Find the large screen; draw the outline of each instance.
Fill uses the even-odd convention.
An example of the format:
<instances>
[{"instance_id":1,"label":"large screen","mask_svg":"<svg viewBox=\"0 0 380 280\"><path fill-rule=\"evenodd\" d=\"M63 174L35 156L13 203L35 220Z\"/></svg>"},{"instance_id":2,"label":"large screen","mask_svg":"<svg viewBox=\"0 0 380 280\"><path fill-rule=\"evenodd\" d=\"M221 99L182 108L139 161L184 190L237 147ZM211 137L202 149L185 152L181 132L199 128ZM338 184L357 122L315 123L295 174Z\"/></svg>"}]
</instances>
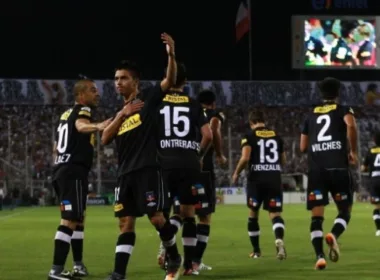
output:
<instances>
[{"instance_id":1,"label":"large screen","mask_svg":"<svg viewBox=\"0 0 380 280\"><path fill-rule=\"evenodd\" d=\"M380 65L379 60L380 52L377 44L379 28L377 25L380 21L376 17L356 16L293 16L293 67L299 69L319 69L323 68L348 69L378 69Z\"/></svg>"}]
</instances>

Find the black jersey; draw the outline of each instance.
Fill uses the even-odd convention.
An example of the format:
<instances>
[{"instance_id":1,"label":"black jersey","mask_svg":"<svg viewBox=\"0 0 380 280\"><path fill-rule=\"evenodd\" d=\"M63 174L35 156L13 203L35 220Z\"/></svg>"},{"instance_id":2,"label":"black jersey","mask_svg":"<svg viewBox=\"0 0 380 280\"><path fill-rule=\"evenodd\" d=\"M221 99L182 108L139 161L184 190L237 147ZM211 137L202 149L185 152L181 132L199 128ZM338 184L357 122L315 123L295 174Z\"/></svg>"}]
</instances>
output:
<instances>
[{"instance_id":1,"label":"black jersey","mask_svg":"<svg viewBox=\"0 0 380 280\"><path fill-rule=\"evenodd\" d=\"M362 42L359 48L357 55L357 57L362 64L365 61L371 60L372 58L373 50L374 48L372 44L369 40L366 40Z\"/></svg>"},{"instance_id":2,"label":"black jersey","mask_svg":"<svg viewBox=\"0 0 380 280\"><path fill-rule=\"evenodd\" d=\"M214 152L214 148L215 147L211 146L204 157L203 162L203 166L202 170L205 171L213 172L214 170L213 158ZM210 123L212 118L217 118L223 125L223 123L225 119L223 112L211 109L204 109L204 111L206 114L208 122Z\"/></svg>"},{"instance_id":3,"label":"black jersey","mask_svg":"<svg viewBox=\"0 0 380 280\"><path fill-rule=\"evenodd\" d=\"M313 62L319 57L324 58L327 54L327 52L323 44L320 40L310 36L308 40L305 40L305 63L309 64Z\"/></svg>"},{"instance_id":4,"label":"black jersey","mask_svg":"<svg viewBox=\"0 0 380 280\"><path fill-rule=\"evenodd\" d=\"M144 101L145 103L141 111L130 116L125 119L119 129L116 136L115 135L118 157L118 176L120 176L147 167L158 167L157 158L157 153L155 131L155 112L162 99L163 95L159 82L157 85L142 91L132 102L140 100Z\"/></svg>"},{"instance_id":5,"label":"black jersey","mask_svg":"<svg viewBox=\"0 0 380 280\"><path fill-rule=\"evenodd\" d=\"M313 108L305 121L302 134L308 135L308 152L309 168L337 169L349 167L348 154L347 128L343 117L348 114L353 114L353 110L349 107L345 107L335 103L325 103Z\"/></svg>"},{"instance_id":6,"label":"black jersey","mask_svg":"<svg viewBox=\"0 0 380 280\"><path fill-rule=\"evenodd\" d=\"M283 152L283 141L274 131L264 127L260 127L245 135L241 142L241 147L247 146L251 146L251 152L249 164L249 171L248 178L250 181L261 182L278 182L281 178L281 156Z\"/></svg>"},{"instance_id":7,"label":"black jersey","mask_svg":"<svg viewBox=\"0 0 380 280\"><path fill-rule=\"evenodd\" d=\"M190 98L186 94L178 92L169 92L164 97L157 113L158 153L158 158L162 169L185 168L200 169L200 163L198 155L199 147L198 135L200 130L203 125L207 124L208 121L205 113L198 102Z\"/></svg>"},{"instance_id":8,"label":"black jersey","mask_svg":"<svg viewBox=\"0 0 380 280\"><path fill-rule=\"evenodd\" d=\"M63 166L66 166L70 164L80 165L89 171L92 167L94 151L95 133L79 133L75 126L76 120L83 118L92 121L92 112L90 107L77 104L74 107L66 111L61 115L56 133L56 146L57 156L54 163L54 174Z\"/></svg>"},{"instance_id":9,"label":"black jersey","mask_svg":"<svg viewBox=\"0 0 380 280\"><path fill-rule=\"evenodd\" d=\"M371 178L380 178L380 147L376 146L369 150L364 162L364 166L368 166Z\"/></svg>"},{"instance_id":10,"label":"black jersey","mask_svg":"<svg viewBox=\"0 0 380 280\"><path fill-rule=\"evenodd\" d=\"M344 39L340 38L338 40L334 42L331 51L330 58L331 62L339 63L343 64L347 64L348 62L352 62L353 58L352 55L352 51L351 49L345 41Z\"/></svg>"}]
</instances>

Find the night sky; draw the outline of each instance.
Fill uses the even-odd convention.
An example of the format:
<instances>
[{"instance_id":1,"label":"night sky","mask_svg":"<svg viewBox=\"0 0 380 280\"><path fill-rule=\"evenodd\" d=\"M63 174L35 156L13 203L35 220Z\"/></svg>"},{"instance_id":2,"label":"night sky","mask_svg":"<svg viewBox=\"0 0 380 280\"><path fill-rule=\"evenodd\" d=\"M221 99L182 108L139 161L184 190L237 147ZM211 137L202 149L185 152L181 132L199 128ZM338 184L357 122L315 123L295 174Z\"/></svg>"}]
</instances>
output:
<instances>
[{"instance_id":1,"label":"night sky","mask_svg":"<svg viewBox=\"0 0 380 280\"><path fill-rule=\"evenodd\" d=\"M187 65L191 80L245 80L249 78L248 64L248 37L246 36L237 44L235 38L235 19L240 0L218 1L213 0L139 1L102 1L98 4L93 1L86 4L82 1L52 1L47 4L36 1L2 3L0 7L0 45L0 78L60 78L65 79L76 78L79 72L94 78L112 78L114 64L121 59L130 59L138 62L143 70L143 79L161 79L166 62L165 49L160 40L160 33L165 31L173 35L176 42L177 57ZM348 9L344 10L334 7L345 1L358 2L366 0L334 0L340 2L328 10L313 10L312 0L252 0L252 59L254 80L282 80L317 79L322 76L333 75L347 80L354 79L379 79L378 71L302 71L291 69L291 14L376 14L380 7L380 1L368 1L369 9L363 10ZM313 0L319 2L324 0Z\"/></svg>"}]
</instances>

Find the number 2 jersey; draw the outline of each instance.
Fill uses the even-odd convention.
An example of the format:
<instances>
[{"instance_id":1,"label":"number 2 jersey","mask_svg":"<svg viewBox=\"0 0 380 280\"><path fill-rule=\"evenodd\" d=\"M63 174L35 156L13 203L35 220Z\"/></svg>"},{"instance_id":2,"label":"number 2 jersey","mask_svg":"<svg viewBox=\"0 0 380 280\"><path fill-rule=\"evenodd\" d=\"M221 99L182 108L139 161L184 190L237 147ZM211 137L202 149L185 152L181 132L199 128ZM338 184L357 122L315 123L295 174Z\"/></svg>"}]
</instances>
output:
<instances>
[{"instance_id":1,"label":"number 2 jersey","mask_svg":"<svg viewBox=\"0 0 380 280\"><path fill-rule=\"evenodd\" d=\"M260 127L245 135L241 142L241 147L247 146L251 146L251 152L249 166L248 180L253 181L256 183L275 182L281 182L281 156L283 152L283 141L276 133L276 132L265 127Z\"/></svg>"},{"instance_id":2,"label":"number 2 jersey","mask_svg":"<svg viewBox=\"0 0 380 280\"><path fill-rule=\"evenodd\" d=\"M370 178L378 180L380 179L380 147L376 146L374 147L373 147L369 150L364 162L364 165L368 167L370 175Z\"/></svg>"},{"instance_id":3,"label":"number 2 jersey","mask_svg":"<svg viewBox=\"0 0 380 280\"><path fill-rule=\"evenodd\" d=\"M95 137L94 133L81 133L76 129L75 122L79 119L85 119L92 120L92 113L90 107L77 104L74 107L67 110L60 117L59 124L56 133L56 145L57 156L54 162L54 177L58 177L60 175L62 168L60 167L65 167L73 165L76 166L81 166L88 173L92 166L93 161Z\"/></svg>"},{"instance_id":4,"label":"number 2 jersey","mask_svg":"<svg viewBox=\"0 0 380 280\"><path fill-rule=\"evenodd\" d=\"M349 150L347 136L347 127L343 117L348 114L354 114L353 110L349 107L345 107L335 103L324 103L314 107L305 121L302 133L303 134L308 136L308 154L309 168L336 169L345 169L349 167L348 156Z\"/></svg>"},{"instance_id":5,"label":"number 2 jersey","mask_svg":"<svg viewBox=\"0 0 380 280\"><path fill-rule=\"evenodd\" d=\"M198 102L190 98L187 94L180 92L167 92L163 99L157 115L158 151L158 159L160 164L163 169L172 169L181 168L200 169L200 163L198 153L200 147L199 138L200 131L202 126L208 123L206 115Z\"/></svg>"}]
</instances>

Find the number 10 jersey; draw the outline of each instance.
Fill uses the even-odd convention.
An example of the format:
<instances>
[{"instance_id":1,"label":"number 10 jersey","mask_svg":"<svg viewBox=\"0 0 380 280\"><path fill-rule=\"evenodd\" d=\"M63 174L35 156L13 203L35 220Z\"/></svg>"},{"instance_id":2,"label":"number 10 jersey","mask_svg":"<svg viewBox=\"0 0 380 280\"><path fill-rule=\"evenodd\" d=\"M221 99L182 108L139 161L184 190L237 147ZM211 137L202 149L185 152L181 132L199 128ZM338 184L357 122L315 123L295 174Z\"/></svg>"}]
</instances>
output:
<instances>
[{"instance_id":1,"label":"number 10 jersey","mask_svg":"<svg viewBox=\"0 0 380 280\"><path fill-rule=\"evenodd\" d=\"M172 169L183 168L200 169L200 164L198 154L199 148L200 130L202 126L208 123L207 118L199 103L192 99L186 94L179 92L170 92L165 95L159 108L157 121L158 135L158 157L160 165L164 169Z\"/></svg>"},{"instance_id":2,"label":"number 10 jersey","mask_svg":"<svg viewBox=\"0 0 380 280\"><path fill-rule=\"evenodd\" d=\"M324 169L345 169L349 167L348 158L348 154L349 150L347 136L347 127L343 117L348 114L354 114L353 110L349 107L345 107L335 103L324 103L313 108L305 121L302 133L303 134L308 136L308 153L309 169L321 168Z\"/></svg>"},{"instance_id":3,"label":"number 10 jersey","mask_svg":"<svg viewBox=\"0 0 380 280\"><path fill-rule=\"evenodd\" d=\"M92 117L91 108L78 104L77 103L74 107L64 112L60 117L59 124L56 133L56 142L57 156L54 161L54 173L56 173L60 167L72 164L79 165L89 171L91 169L93 161L95 135L88 133L80 133L76 128L75 123L77 119L85 118L91 121Z\"/></svg>"}]
</instances>

